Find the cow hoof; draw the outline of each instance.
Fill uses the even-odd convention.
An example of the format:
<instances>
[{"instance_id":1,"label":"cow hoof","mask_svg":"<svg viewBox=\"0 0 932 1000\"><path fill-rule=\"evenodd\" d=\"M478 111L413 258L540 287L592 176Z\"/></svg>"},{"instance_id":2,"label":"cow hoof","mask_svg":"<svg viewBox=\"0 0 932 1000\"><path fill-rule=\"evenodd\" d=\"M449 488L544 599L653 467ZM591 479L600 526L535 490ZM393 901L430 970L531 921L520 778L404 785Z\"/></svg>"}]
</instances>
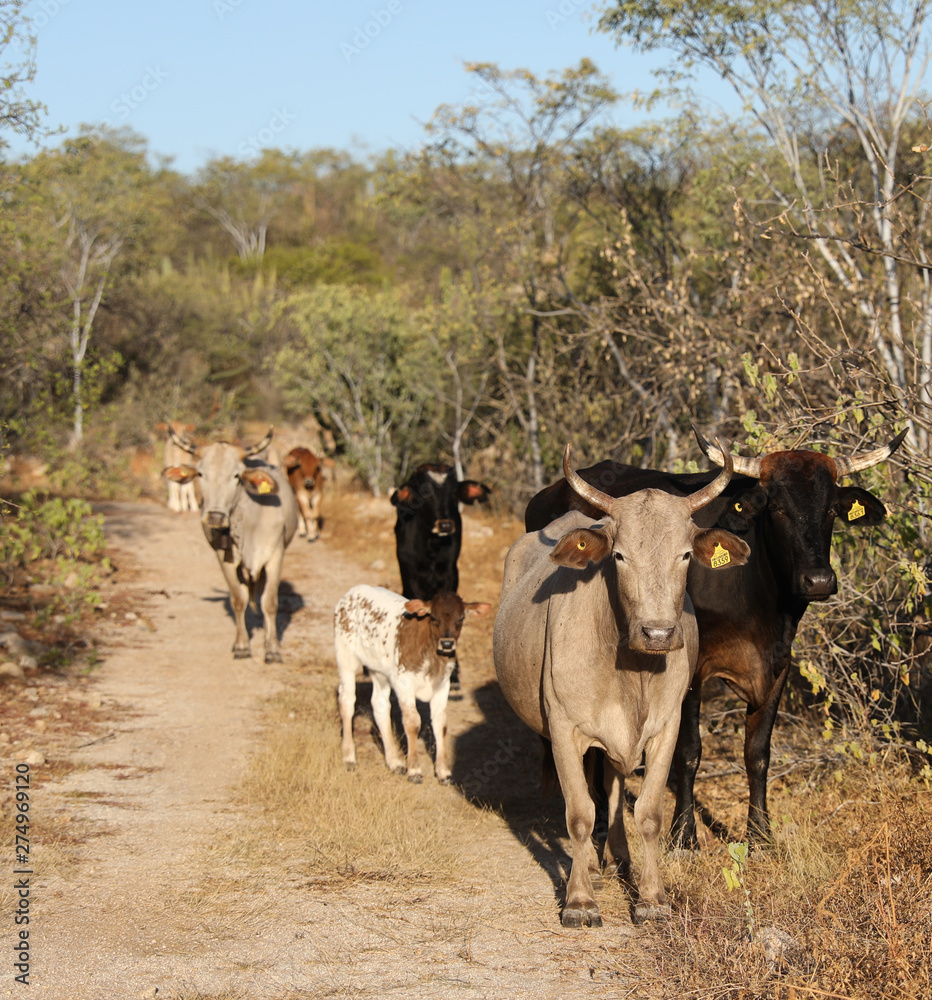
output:
<instances>
[{"instance_id":1,"label":"cow hoof","mask_svg":"<svg viewBox=\"0 0 932 1000\"><path fill-rule=\"evenodd\" d=\"M346 771L355 771L357 767L356 761L344 761L344 764Z\"/></svg>"},{"instance_id":2,"label":"cow hoof","mask_svg":"<svg viewBox=\"0 0 932 1000\"><path fill-rule=\"evenodd\" d=\"M244 659L251 658L251 649L234 649L233 652L234 659Z\"/></svg>"},{"instance_id":3,"label":"cow hoof","mask_svg":"<svg viewBox=\"0 0 932 1000\"><path fill-rule=\"evenodd\" d=\"M602 927L602 919L597 905L593 903L588 905L566 906L561 915L562 926L570 928L579 928L583 926Z\"/></svg>"},{"instance_id":4,"label":"cow hoof","mask_svg":"<svg viewBox=\"0 0 932 1000\"><path fill-rule=\"evenodd\" d=\"M402 775L406 774L406 766L402 764L390 766L391 773L398 775Z\"/></svg>"},{"instance_id":5,"label":"cow hoof","mask_svg":"<svg viewBox=\"0 0 932 1000\"><path fill-rule=\"evenodd\" d=\"M634 922L639 923L649 920L664 920L669 918L672 912L671 907L667 904L663 904L640 902L635 906L634 913Z\"/></svg>"},{"instance_id":6,"label":"cow hoof","mask_svg":"<svg viewBox=\"0 0 932 1000\"><path fill-rule=\"evenodd\" d=\"M419 784L423 782L423 775L417 772L408 774L408 781L415 784Z\"/></svg>"},{"instance_id":7,"label":"cow hoof","mask_svg":"<svg viewBox=\"0 0 932 1000\"><path fill-rule=\"evenodd\" d=\"M282 663L283 661L282 655L280 652L268 651L265 655L265 663Z\"/></svg>"},{"instance_id":8,"label":"cow hoof","mask_svg":"<svg viewBox=\"0 0 932 1000\"><path fill-rule=\"evenodd\" d=\"M438 777L439 784L444 785L452 785L452 776L448 776L442 777Z\"/></svg>"}]
</instances>

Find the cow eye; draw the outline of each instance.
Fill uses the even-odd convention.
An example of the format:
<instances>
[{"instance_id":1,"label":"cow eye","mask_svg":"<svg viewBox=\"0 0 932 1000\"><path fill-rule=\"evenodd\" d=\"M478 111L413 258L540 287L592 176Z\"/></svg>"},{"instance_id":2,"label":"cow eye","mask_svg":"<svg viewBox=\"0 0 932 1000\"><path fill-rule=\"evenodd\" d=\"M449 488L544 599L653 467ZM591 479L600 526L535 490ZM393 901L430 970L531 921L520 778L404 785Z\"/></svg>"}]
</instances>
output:
<instances>
[{"instance_id":1,"label":"cow eye","mask_svg":"<svg viewBox=\"0 0 932 1000\"><path fill-rule=\"evenodd\" d=\"M617 562L624 562L625 560L623 554L615 550L614 557Z\"/></svg>"},{"instance_id":2,"label":"cow eye","mask_svg":"<svg viewBox=\"0 0 932 1000\"><path fill-rule=\"evenodd\" d=\"M689 560L691 555L691 551L688 551L684 553L682 557L683 561L687 561Z\"/></svg>"}]
</instances>

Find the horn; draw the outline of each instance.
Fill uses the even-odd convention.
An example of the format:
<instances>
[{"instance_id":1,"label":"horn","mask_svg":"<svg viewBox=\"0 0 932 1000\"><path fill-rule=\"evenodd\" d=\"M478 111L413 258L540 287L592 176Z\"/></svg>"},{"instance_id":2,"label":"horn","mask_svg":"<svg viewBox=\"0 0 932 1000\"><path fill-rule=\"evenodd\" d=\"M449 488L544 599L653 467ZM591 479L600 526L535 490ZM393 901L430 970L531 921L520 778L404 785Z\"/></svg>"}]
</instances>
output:
<instances>
[{"instance_id":1,"label":"horn","mask_svg":"<svg viewBox=\"0 0 932 1000\"><path fill-rule=\"evenodd\" d=\"M686 497L690 511L694 513L714 500L727 486L733 474L735 462L728 449L722 445L721 441L717 439L716 444L719 453L722 457L722 471L713 481L694 493Z\"/></svg>"},{"instance_id":2,"label":"horn","mask_svg":"<svg viewBox=\"0 0 932 1000\"><path fill-rule=\"evenodd\" d=\"M187 453L193 455L197 452L197 447L179 436L175 432L171 421L166 421L168 429L169 435L174 444Z\"/></svg>"},{"instance_id":3,"label":"horn","mask_svg":"<svg viewBox=\"0 0 932 1000\"><path fill-rule=\"evenodd\" d=\"M759 479L761 474L761 458L747 458L740 456L732 456L734 472L740 474ZM700 448L709 460L723 468L725 463L724 452L717 445L709 443L702 435L696 426L692 424L692 428Z\"/></svg>"},{"instance_id":4,"label":"horn","mask_svg":"<svg viewBox=\"0 0 932 1000\"><path fill-rule=\"evenodd\" d=\"M615 498L597 489L584 481L570 466L570 459L571 447L568 442L565 447L563 459L563 469L566 480L576 493L595 507L605 513L609 513Z\"/></svg>"},{"instance_id":5,"label":"horn","mask_svg":"<svg viewBox=\"0 0 932 1000\"><path fill-rule=\"evenodd\" d=\"M250 457L262 451L269 446L272 440L274 430L274 426L270 425L269 429L265 437L259 442L244 449L243 457Z\"/></svg>"},{"instance_id":6,"label":"horn","mask_svg":"<svg viewBox=\"0 0 932 1000\"><path fill-rule=\"evenodd\" d=\"M837 471L837 478L850 475L856 472L869 468L886 460L895 452L908 433L908 429L904 429L888 444L867 452L847 458L834 458Z\"/></svg>"}]
</instances>

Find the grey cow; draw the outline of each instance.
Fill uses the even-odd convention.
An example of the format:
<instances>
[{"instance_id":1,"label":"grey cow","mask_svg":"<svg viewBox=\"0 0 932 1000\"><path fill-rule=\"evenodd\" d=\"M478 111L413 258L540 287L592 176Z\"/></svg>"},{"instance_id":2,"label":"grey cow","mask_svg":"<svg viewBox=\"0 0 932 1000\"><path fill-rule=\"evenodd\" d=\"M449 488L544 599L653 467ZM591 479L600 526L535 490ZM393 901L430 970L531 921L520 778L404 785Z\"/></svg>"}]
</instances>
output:
<instances>
[{"instance_id":1,"label":"grey cow","mask_svg":"<svg viewBox=\"0 0 932 1000\"><path fill-rule=\"evenodd\" d=\"M236 624L236 636L232 651L236 659L251 656L249 638L245 623L245 612L249 600L256 601L260 590L265 629L265 662L282 662L276 620L284 551L297 529L297 510L294 493L283 470L275 464L258 456L269 448L272 437L271 428L263 440L245 449L223 441L196 449L178 437L169 423L169 432L176 445L196 458L197 466L183 465L166 468L163 474L170 480L184 484L200 476L203 499L201 521L205 536L216 554L230 593Z\"/></svg>"},{"instance_id":2,"label":"grey cow","mask_svg":"<svg viewBox=\"0 0 932 1000\"><path fill-rule=\"evenodd\" d=\"M564 474L574 490L608 516L597 522L574 510L542 530L521 536L507 554L499 609L494 630L494 660L502 691L521 719L551 742L554 761L566 804L566 821L574 852L562 918L564 926L602 925L589 874L600 869L592 838L596 807L589 790L582 757L592 747L604 752L610 824L604 851L604 863L626 869L630 862L622 811L624 780L645 758L644 781L633 813L644 847L635 919L657 918L669 912L658 866L663 794L678 733L681 705L697 665L698 635L692 605L685 591L690 557L714 568L741 565L750 553L746 543L723 529L701 530L690 517L724 490L733 472L729 455L723 472L712 483L684 498L650 488L616 500L584 482L570 467L568 444L564 456Z\"/></svg>"}]
</instances>

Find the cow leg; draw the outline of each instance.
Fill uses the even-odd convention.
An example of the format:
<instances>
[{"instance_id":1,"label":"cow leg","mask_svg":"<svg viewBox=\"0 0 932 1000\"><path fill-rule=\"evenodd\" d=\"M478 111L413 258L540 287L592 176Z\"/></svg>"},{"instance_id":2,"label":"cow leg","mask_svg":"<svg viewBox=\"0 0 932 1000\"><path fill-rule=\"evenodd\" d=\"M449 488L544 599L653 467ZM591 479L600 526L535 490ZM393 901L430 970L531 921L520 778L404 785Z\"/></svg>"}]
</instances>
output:
<instances>
[{"instance_id":1,"label":"cow leg","mask_svg":"<svg viewBox=\"0 0 932 1000\"><path fill-rule=\"evenodd\" d=\"M767 801L767 783L771 751L772 732L783 690L788 677L789 665L789 659L774 682L763 705L755 708L749 705L746 720L744 757L749 786L749 808L747 826L748 843L766 843L771 841L770 822Z\"/></svg>"},{"instance_id":2,"label":"cow leg","mask_svg":"<svg viewBox=\"0 0 932 1000\"><path fill-rule=\"evenodd\" d=\"M223 562L223 553L219 553L219 558L221 569L228 585L236 626L236 636L232 651L235 659L247 658L251 656L249 637L245 622L245 614L249 599L249 586L239 578L235 564L231 562Z\"/></svg>"},{"instance_id":3,"label":"cow leg","mask_svg":"<svg viewBox=\"0 0 932 1000\"><path fill-rule=\"evenodd\" d=\"M261 600L261 609L264 617L265 639L265 663L282 663L282 658L277 630L277 617L279 597L278 593L284 553L283 547L276 551L271 560L266 565L263 571L265 577Z\"/></svg>"},{"instance_id":4,"label":"cow leg","mask_svg":"<svg viewBox=\"0 0 932 1000\"><path fill-rule=\"evenodd\" d=\"M413 783L422 783L423 775L419 761L418 742L421 720L413 694L398 692L404 730L407 744L406 768L409 781Z\"/></svg>"},{"instance_id":5,"label":"cow leg","mask_svg":"<svg viewBox=\"0 0 932 1000\"><path fill-rule=\"evenodd\" d=\"M320 535L320 506L321 496L319 491L315 489L310 496L308 504L307 533L308 542L316 541Z\"/></svg>"},{"instance_id":6,"label":"cow leg","mask_svg":"<svg viewBox=\"0 0 932 1000\"><path fill-rule=\"evenodd\" d=\"M197 498L194 483L190 482L191 483L181 484L181 498L180 507L181 511L194 511L198 509Z\"/></svg>"},{"instance_id":7,"label":"cow leg","mask_svg":"<svg viewBox=\"0 0 932 1000\"><path fill-rule=\"evenodd\" d=\"M453 778L446 757L447 714L447 706L449 691L449 681L445 681L431 699L430 706L431 727L434 735L435 749L435 775L441 784L449 784Z\"/></svg>"},{"instance_id":8,"label":"cow leg","mask_svg":"<svg viewBox=\"0 0 932 1000\"><path fill-rule=\"evenodd\" d=\"M339 633L335 638L335 651L339 678L338 701L342 725L342 734L341 749L343 762L347 770L355 770L357 761L353 731L353 720L355 712L356 692L356 672L362 665L352 650L347 648Z\"/></svg>"},{"instance_id":9,"label":"cow leg","mask_svg":"<svg viewBox=\"0 0 932 1000\"><path fill-rule=\"evenodd\" d=\"M182 496L181 491L182 487L179 483L169 480L168 483L168 506L171 511L175 512L179 512L183 509L181 501Z\"/></svg>"},{"instance_id":10,"label":"cow leg","mask_svg":"<svg viewBox=\"0 0 932 1000\"><path fill-rule=\"evenodd\" d=\"M590 863L593 857L592 835L595 821L595 804L590 795L581 753L571 735L567 732L561 740L551 727L553 757L566 805L566 824L573 848L573 859L561 921L564 927L601 926L602 921L598 906L595 902L590 872Z\"/></svg>"},{"instance_id":11,"label":"cow leg","mask_svg":"<svg viewBox=\"0 0 932 1000\"><path fill-rule=\"evenodd\" d=\"M370 671L372 682L372 706L374 718L383 744L386 764L392 772L402 774L405 770L405 765L400 753L391 725L390 706L391 686L389 680L383 675L374 671Z\"/></svg>"},{"instance_id":12,"label":"cow leg","mask_svg":"<svg viewBox=\"0 0 932 1000\"><path fill-rule=\"evenodd\" d=\"M298 520L297 533L299 537L304 537L308 535L308 514L307 499L303 490L298 490L295 495L299 514Z\"/></svg>"},{"instance_id":13,"label":"cow leg","mask_svg":"<svg viewBox=\"0 0 932 1000\"><path fill-rule=\"evenodd\" d=\"M634 810L635 821L642 840L643 859L634 914L635 921L668 917L671 913L659 871L660 833L663 821L663 800L672 757L677 738L677 728L668 725L659 734L648 741L645 748L645 771L641 789Z\"/></svg>"},{"instance_id":14,"label":"cow leg","mask_svg":"<svg viewBox=\"0 0 932 1000\"><path fill-rule=\"evenodd\" d=\"M697 680L690 687L682 704L680 725L673 757L673 771L675 784L676 800L671 835L674 847L686 850L698 850L695 816L694 785L701 758L702 748L700 732L700 698L701 683Z\"/></svg>"},{"instance_id":15,"label":"cow leg","mask_svg":"<svg viewBox=\"0 0 932 1000\"><path fill-rule=\"evenodd\" d=\"M617 872L623 878L627 877L630 870L630 855L624 822L624 802L625 776L605 756L603 783L608 802L608 831L603 855L606 867Z\"/></svg>"}]
</instances>

